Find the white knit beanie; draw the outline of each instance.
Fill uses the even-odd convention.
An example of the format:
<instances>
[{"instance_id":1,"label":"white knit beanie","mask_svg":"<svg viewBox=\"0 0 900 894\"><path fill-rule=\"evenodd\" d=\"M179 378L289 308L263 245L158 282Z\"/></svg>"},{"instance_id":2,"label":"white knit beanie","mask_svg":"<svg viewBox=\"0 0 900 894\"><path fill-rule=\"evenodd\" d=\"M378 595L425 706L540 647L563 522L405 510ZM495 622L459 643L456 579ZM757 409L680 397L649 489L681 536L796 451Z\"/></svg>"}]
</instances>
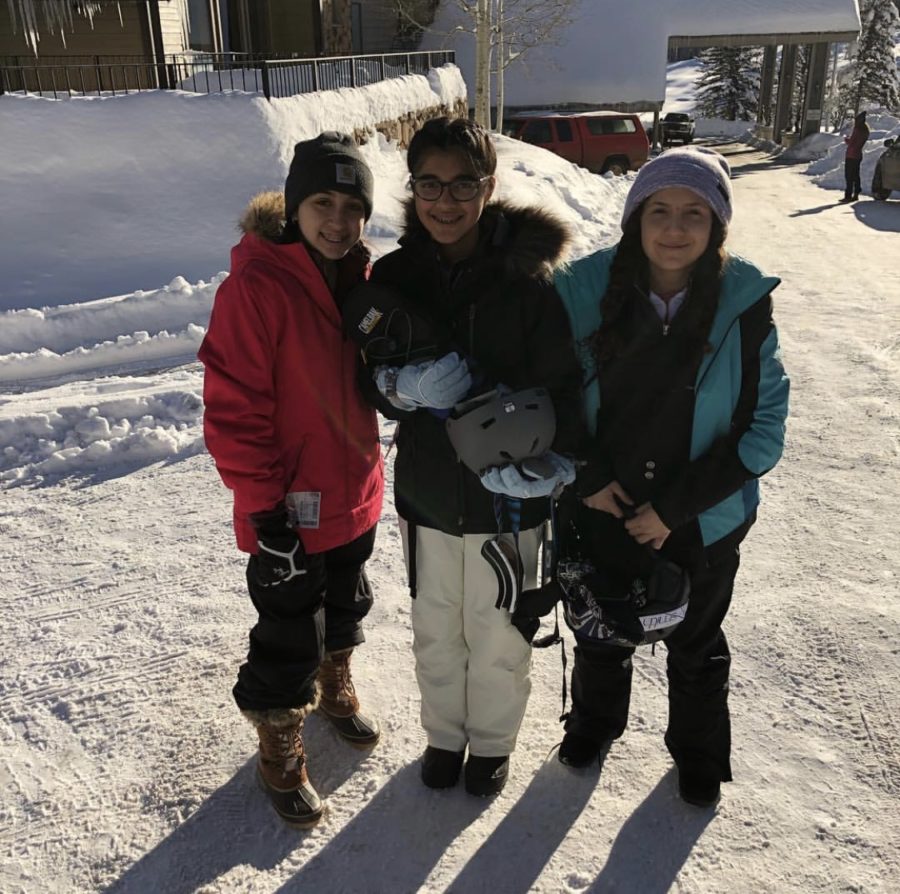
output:
<instances>
[{"instance_id":1,"label":"white knit beanie","mask_svg":"<svg viewBox=\"0 0 900 894\"><path fill-rule=\"evenodd\" d=\"M645 199L662 189L680 187L690 189L706 201L723 225L727 226L732 216L732 192L730 180L730 166L722 155L708 148L691 146L667 150L641 167L627 196L622 217L622 229L633 213Z\"/></svg>"}]
</instances>

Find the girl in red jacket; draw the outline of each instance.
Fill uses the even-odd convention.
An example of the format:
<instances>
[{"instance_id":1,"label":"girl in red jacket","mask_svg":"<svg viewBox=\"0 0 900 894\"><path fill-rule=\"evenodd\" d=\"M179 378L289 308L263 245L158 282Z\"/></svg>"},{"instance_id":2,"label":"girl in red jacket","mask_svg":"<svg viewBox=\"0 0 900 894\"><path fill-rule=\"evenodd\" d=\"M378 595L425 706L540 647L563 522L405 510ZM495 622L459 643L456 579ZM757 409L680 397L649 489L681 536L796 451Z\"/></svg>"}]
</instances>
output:
<instances>
[{"instance_id":1,"label":"girl in red jacket","mask_svg":"<svg viewBox=\"0 0 900 894\"><path fill-rule=\"evenodd\" d=\"M322 816L323 804L308 778L302 735L303 718L318 707L351 744L367 749L380 737L377 722L361 713L348 666L353 648L364 641L362 622L373 601L363 566L372 551L383 495L383 470L375 412L362 401L355 384L357 349L342 336L339 306L343 293L368 275L369 255L360 239L372 209L373 177L352 138L334 132L297 144L283 192L255 196L241 220L244 237L232 251L231 273L219 289L199 358L204 363L205 441L223 480L234 496L234 523L238 547L249 554L246 582L259 619L250 632L250 649L232 692L239 708L258 730L259 744L258 774L277 812L292 825L311 826Z\"/></svg>"}]
</instances>

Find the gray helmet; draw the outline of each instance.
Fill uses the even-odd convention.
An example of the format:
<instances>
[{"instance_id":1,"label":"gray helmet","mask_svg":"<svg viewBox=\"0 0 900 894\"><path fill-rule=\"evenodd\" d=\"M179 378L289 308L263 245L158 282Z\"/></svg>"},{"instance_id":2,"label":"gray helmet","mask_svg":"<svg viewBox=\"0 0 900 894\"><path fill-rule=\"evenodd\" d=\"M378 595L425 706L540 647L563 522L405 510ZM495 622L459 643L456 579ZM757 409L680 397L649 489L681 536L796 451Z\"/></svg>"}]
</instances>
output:
<instances>
[{"instance_id":1,"label":"gray helmet","mask_svg":"<svg viewBox=\"0 0 900 894\"><path fill-rule=\"evenodd\" d=\"M488 467L516 463L528 458L540 456L550 450L556 430L556 417L550 396L545 388L538 387L507 393L494 390L457 405L446 422L447 433L460 461L476 474L480 474Z\"/></svg>"}]
</instances>

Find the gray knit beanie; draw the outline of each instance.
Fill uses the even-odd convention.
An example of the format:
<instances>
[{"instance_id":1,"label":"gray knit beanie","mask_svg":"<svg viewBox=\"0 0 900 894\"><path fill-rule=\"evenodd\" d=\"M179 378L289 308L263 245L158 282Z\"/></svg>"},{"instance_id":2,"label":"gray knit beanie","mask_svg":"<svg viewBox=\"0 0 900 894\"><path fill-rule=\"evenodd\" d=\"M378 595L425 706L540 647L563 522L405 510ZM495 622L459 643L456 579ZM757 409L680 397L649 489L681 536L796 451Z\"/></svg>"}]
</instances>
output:
<instances>
[{"instance_id":1,"label":"gray knit beanie","mask_svg":"<svg viewBox=\"0 0 900 894\"><path fill-rule=\"evenodd\" d=\"M333 131L323 133L313 139L297 143L284 188L286 219L290 220L303 200L313 194L326 191L338 191L358 197L364 204L366 221L371 216L373 208L374 178L352 137Z\"/></svg>"},{"instance_id":2,"label":"gray knit beanie","mask_svg":"<svg viewBox=\"0 0 900 894\"><path fill-rule=\"evenodd\" d=\"M691 190L705 200L726 228L732 217L732 194L729 163L722 155L710 149L694 146L667 150L641 167L627 196L622 217L622 229L632 214L645 199L660 190L675 187L683 187Z\"/></svg>"}]
</instances>

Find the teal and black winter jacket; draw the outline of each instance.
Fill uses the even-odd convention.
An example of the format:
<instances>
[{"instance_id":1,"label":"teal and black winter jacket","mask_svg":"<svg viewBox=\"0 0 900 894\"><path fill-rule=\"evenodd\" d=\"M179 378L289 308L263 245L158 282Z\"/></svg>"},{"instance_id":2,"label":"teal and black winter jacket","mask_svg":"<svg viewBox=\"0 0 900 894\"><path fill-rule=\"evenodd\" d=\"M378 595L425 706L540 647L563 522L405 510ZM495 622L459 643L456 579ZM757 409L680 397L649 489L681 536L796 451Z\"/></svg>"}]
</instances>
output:
<instances>
[{"instance_id":1,"label":"teal and black winter jacket","mask_svg":"<svg viewBox=\"0 0 900 894\"><path fill-rule=\"evenodd\" d=\"M685 367L685 343L679 340L679 316L664 328L648 298L635 289L623 358L614 358L609 368L598 371L584 341L599 326L610 267L616 247L597 252L556 273L555 284L569 315L584 370L583 400L591 440L583 455L586 461L575 487L581 496L592 494L616 479L637 503L649 501L672 533L671 550L683 550L691 540L709 554L740 541L755 518L759 497L758 479L777 463L783 450L790 383L782 365L770 294L780 281L763 275L754 265L736 256L729 256L724 269L719 304L708 340L711 347L696 367ZM591 511L588 515L614 521L611 516Z\"/></svg>"}]
</instances>

